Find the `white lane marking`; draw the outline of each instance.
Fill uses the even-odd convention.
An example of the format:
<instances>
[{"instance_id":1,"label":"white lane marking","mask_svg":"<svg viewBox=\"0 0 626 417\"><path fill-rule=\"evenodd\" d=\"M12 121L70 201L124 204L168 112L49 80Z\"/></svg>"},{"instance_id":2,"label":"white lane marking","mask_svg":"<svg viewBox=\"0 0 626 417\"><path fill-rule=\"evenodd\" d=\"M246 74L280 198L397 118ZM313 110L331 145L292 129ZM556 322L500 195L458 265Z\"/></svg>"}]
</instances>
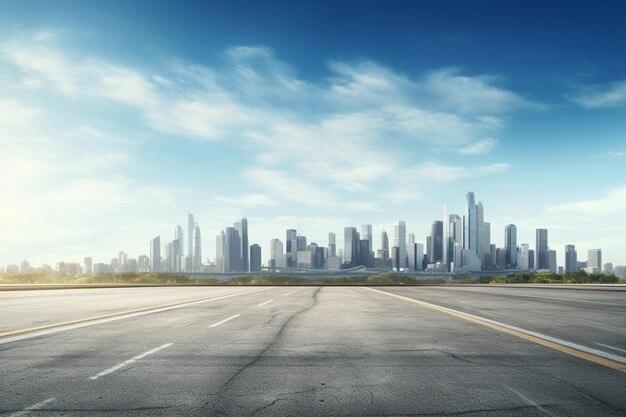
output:
<instances>
[{"instance_id":1,"label":"white lane marking","mask_svg":"<svg viewBox=\"0 0 626 417\"><path fill-rule=\"evenodd\" d=\"M450 290L470 292L493 295L506 295L515 297L532 298L552 300L563 301L567 301L579 303L583 303L603 305L618 306L624 306L623 304L611 303L592 301L572 299L563 298L532 295L516 294L508 292L498 291L483 291L476 289L452 288L445 288L445 290ZM440 288L444 289L443 287Z\"/></svg>"},{"instance_id":2,"label":"white lane marking","mask_svg":"<svg viewBox=\"0 0 626 417\"><path fill-rule=\"evenodd\" d=\"M48 404L54 401L56 401L56 398L52 397L38 403L32 405L26 408L21 411L11 414L9 417L18 417L27 415L30 411L38 410L44 407Z\"/></svg>"},{"instance_id":3,"label":"white lane marking","mask_svg":"<svg viewBox=\"0 0 626 417\"><path fill-rule=\"evenodd\" d=\"M152 314L172 310L186 307L192 305L214 301L225 299L241 295L249 294L261 291L265 291L272 288L264 288L256 290L243 292L221 296L204 300L193 301L188 303L180 304L173 306L122 315L73 324L51 328L43 330L26 333L13 336L4 337L0 337L0 345L7 343L56 333L115 321Z\"/></svg>"},{"instance_id":4,"label":"white lane marking","mask_svg":"<svg viewBox=\"0 0 626 417\"><path fill-rule=\"evenodd\" d=\"M240 316L242 314L236 314L218 322L211 325L209 327L213 328L225 323Z\"/></svg>"},{"instance_id":5,"label":"white lane marking","mask_svg":"<svg viewBox=\"0 0 626 417\"><path fill-rule=\"evenodd\" d=\"M261 307L269 304L273 302L275 300L270 300L265 302L264 302L260 304L258 304L258 307Z\"/></svg>"},{"instance_id":6,"label":"white lane marking","mask_svg":"<svg viewBox=\"0 0 626 417\"><path fill-rule=\"evenodd\" d=\"M150 350L123 362L105 370L93 376L89 377L90 380L95 380L103 376L107 375L125 367L147 356L155 353L161 350L173 345L173 343L168 343L155 348Z\"/></svg>"},{"instance_id":7,"label":"white lane marking","mask_svg":"<svg viewBox=\"0 0 626 417\"><path fill-rule=\"evenodd\" d=\"M283 296L287 296L292 294L296 292L297 291L293 291L285 294L283 294Z\"/></svg>"},{"instance_id":8,"label":"white lane marking","mask_svg":"<svg viewBox=\"0 0 626 417\"><path fill-rule=\"evenodd\" d=\"M600 343L595 342L595 344L601 346L621 352L626 353L626 350L624 349L619 348L612 346Z\"/></svg>"},{"instance_id":9,"label":"white lane marking","mask_svg":"<svg viewBox=\"0 0 626 417\"><path fill-rule=\"evenodd\" d=\"M621 356L616 355L588 347L563 340L536 332L532 331L486 318L435 304L426 302L418 299L399 295L394 293L383 291L368 287L363 287L363 288L376 292L401 299L406 298L412 299L425 306L430 306L439 309L485 322L489 323L532 336L565 346L594 355L621 363L626 364L626 358Z\"/></svg>"},{"instance_id":10,"label":"white lane marking","mask_svg":"<svg viewBox=\"0 0 626 417\"><path fill-rule=\"evenodd\" d=\"M510 387L505 385L506 388L513 393L522 399L527 403L531 405L546 415L551 417L555 417L555 415L531 399L525 396L519 392Z\"/></svg>"}]
</instances>

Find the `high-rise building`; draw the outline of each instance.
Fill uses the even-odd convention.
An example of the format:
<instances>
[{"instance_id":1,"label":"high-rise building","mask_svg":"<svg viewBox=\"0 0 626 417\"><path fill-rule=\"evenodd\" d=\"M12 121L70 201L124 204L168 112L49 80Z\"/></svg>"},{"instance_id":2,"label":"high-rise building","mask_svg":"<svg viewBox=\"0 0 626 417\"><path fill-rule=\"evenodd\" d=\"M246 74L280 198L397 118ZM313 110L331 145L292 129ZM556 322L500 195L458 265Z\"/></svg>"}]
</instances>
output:
<instances>
[{"instance_id":1,"label":"high-rise building","mask_svg":"<svg viewBox=\"0 0 626 417\"><path fill-rule=\"evenodd\" d=\"M93 274L93 262L92 257L85 257L84 260L84 272L89 275Z\"/></svg>"},{"instance_id":2,"label":"high-rise building","mask_svg":"<svg viewBox=\"0 0 626 417\"><path fill-rule=\"evenodd\" d=\"M151 272L161 272L161 250L160 235L151 240L150 245L150 263L151 261L150 268Z\"/></svg>"},{"instance_id":3,"label":"high-rise building","mask_svg":"<svg viewBox=\"0 0 626 417\"><path fill-rule=\"evenodd\" d=\"M188 213L188 228L187 232L188 234L187 239L187 244L188 252L186 260L185 270L189 272L193 270L193 249L194 247L193 234L196 223L193 214Z\"/></svg>"},{"instance_id":4,"label":"high-rise building","mask_svg":"<svg viewBox=\"0 0 626 417\"><path fill-rule=\"evenodd\" d=\"M237 230L233 227L227 227L225 230L224 257L224 268L225 272L241 272L242 268L241 261L241 239Z\"/></svg>"},{"instance_id":5,"label":"high-rise building","mask_svg":"<svg viewBox=\"0 0 626 417\"><path fill-rule=\"evenodd\" d=\"M359 238L358 233L355 227L344 227L344 240L343 263L348 267L358 266L355 264L358 260L359 246Z\"/></svg>"},{"instance_id":6,"label":"high-rise building","mask_svg":"<svg viewBox=\"0 0 626 417\"><path fill-rule=\"evenodd\" d=\"M394 246L398 248L398 257L396 261L400 269L407 267L407 257L406 250L407 246L406 235L406 221L397 221L394 226Z\"/></svg>"},{"instance_id":7,"label":"high-rise building","mask_svg":"<svg viewBox=\"0 0 626 417\"><path fill-rule=\"evenodd\" d=\"M250 246L250 272L257 272L257 273L261 271L262 264L261 255L261 248L258 244L254 244Z\"/></svg>"},{"instance_id":8,"label":"high-rise building","mask_svg":"<svg viewBox=\"0 0 626 417\"><path fill-rule=\"evenodd\" d=\"M328 237L328 245L329 257L335 257L336 255L336 237L335 233L329 232Z\"/></svg>"},{"instance_id":9,"label":"high-rise building","mask_svg":"<svg viewBox=\"0 0 626 417\"><path fill-rule=\"evenodd\" d=\"M466 212L463 217L464 231L464 249L472 250L477 254L478 239L477 212L474 194L474 192L469 191L466 196Z\"/></svg>"},{"instance_id":10,"label":"high-rise building","mask_svg":"<svg viewBox=\"0 0 626 417\"><path fill-rule=\"evenodd\" d=\"M360 253L361 263L365 266L372 266L373 252L373 243L372 224L361 225L361 234L360 239L367 242L367 251L365 245L366 244L360 244Z\"/></svg>"},{"instance_id":11,"label":"high-rise building","mask_svg":"<svg viewBox=\"0 0 626 417\"><path fill-rule=\"evenodd\" d=\"M565 245L565 273L573 273L578 270L577 261L577 252L575 249L575 245Z\"/></svg>"},{"instance_id":12,"label":"high-rise building","mask_svg":"<svg viewBox=\"0 0 626 417\"><path fill-rule=\"evenodd\" d=\"M588 252L587 268L592 270L592 271L597 273L602 272L602 253L601 249L589 249Z\"/></svg>"},{"instance_id":13,"label":"high-rise building","mask_svg":"<svg viewBox=\"0 0 626 417\"><path fill-rule=\"evenodd\" d=\"M532 268L530 264L531 256L529 246L529 244L524 243L519 246L517 256L517 264L518 268L524 270Z\"/></svg>"},{"instance_id":14,"label":"high-rise building","mask_svg":"<svg viewBox=\"0 0 626 417\"><path fill-rule=\"evenodd\" d=\"M553 273L557 273L558 269L557 266L557 262L556 251L554 250L549 250L548 253L548 269Z\"/></svg>"},{"instance_id":15,"label":"high-rise building","mask_svg":"<svg viewBox=\"0 0 626 417\"><path fill-rule=\"evenodd\" d=\"M614 268L613 263L609 262L608 263L604 263L603 267L603 271L608 274L613 274L614 272Z\"/></svg>"},{"instance_id":16,"label":"high-rise building","mask_svg":"<svg viewBox=\"0 0 626 417\"><path fill-rule=\"evenodd\" d=\"M286 248L286 259L287 261L285 266L290 267L295 267L297 262L296 258L297 246L297 231L294 229L286 229L286 243L285 241Z\"/></svg>"},{"instance_id":17,"label":"high-rise building","mask_svg":"<svg viewBox=\"0 0 626 417\"><path fill-rule=\"evenodd\" d=\"M455 214L449 214L448 219L449 224L448 227L447 252L448 252L447 256L448 268L453 261L457 267L461 260L463 244L463 223L461 217Z\"/></svg>"},{"instance_id":18,"label":"high-rise building","mask_svg":"<svg viewBox=\"0 0 626 417\"><path fill-rule=\"evenodd\" d=\"M200 228L198 224L196 224L193 230L193 255L192 268L193 272L200 272L202 263L201 244L201 235Z\"/></svg>"},{"instance_id":19,"label":"high-rise building","mask_svg":"<svg viewBox=\"0 0 626 417\"><path fill-rule=\"evenodd\" d=\"M383 230L381 233L381 246L379 251L379 255L378 257L382 259L384 263L385 262L390 259L389 244L389 240L387 232Z\"/></svg>"},{"instance_id":20,"label":"high-rise building","mask_svg":"<svg viewBox=\"0 0 626 417\"><path fill-rule=\"evenodd\" d=\"M444 245L443 238L443 221L435 221L432 223L428 251L428 263L433 264L443 262L443 249Z\"/></svg>"},{"instance_id":21,"label":"high-rise building","mask_svg":"<svg viewBox=\"0 0 626 417\"><path fill-rule=\"evenodd\" d=\"M476 205L477 243L477 254L481 262L483 268L495 265L495 251L491 251L490 230L490 223L484 221L484 210L482 202L478 201Z\"/></svg>"},{"instance_id":22,"label":"high-rise building","mask_svg":"<svg viewBox=\"0 0 626 417\"><path fill-rule=\"evenodd\" d=\"M242 247L241 251L242 257L242 267L244 272L249 272L249 257L248 234L248 225L247 220L248 219L244 218L240 221L235 223L235 228L239 233L241 240Z\"/></svg>"},{"instance_id":23,"label":"high-rise building","mask_svg":"<svg viewBox=\"0 0 626 417\"><path fill-rule=\"evenodd\" d=\"M225 252L225 235L224 231L220 231L222 232L216 236L216 262L215 260L216 268L216 272L221 273L225 272L225 264L224 260Z\"/></svg>"},{"instance_id":24,"label":"high-rise building","mask_svg":"<svg viewBox=\"0 0 626 417\"><path fill-rule=\"evenodd\" d=\"M179 255L184 258L185 254L184 246L185 248L184 239L184 233L183 228L181 225L177 225L175 229L175 233L174 238L178 240L179 240Z\"/></svg>"},{"instance_id":25,"label":"high-rise building","mask_svg":"<svg viewBox=\"0 0 626 417\"><path fill-rule=\"evenodd\" d=\"M510 224L505 227L505 239L506 261L506 268L517 268L517 234L516 225Z\"/></svg>"},{"instance_id":26,"label":"high-rise building","mask_svg":"<svg viewBox=\"0 0 626 417\"><path fill-rule=\"evenodd\" d=\"M528 252L529 256L528 257L529 269L535 269L535 251L531 249L529 249Z\"/></svg>"},{"instance_id":27,"label":"high-rise building","mask_svg":"<svg viewBox=\"0 0 626 417\"><path fill-rule=\"evenodd\" d=\"M545 270L549 269L549 258L548 233L548 229L536 229L536 236L535 259L535 269L540 270Z\"/></svg>"},{"instance_id":28,"label":"high-rise building","mask_svg":"<svg viewBox=\"0 0 626 417\"><path fill-rule=\"evenodd\" d=\"M284 258L283 251L283 243L278 239L270 239L270 254L269 267L284 267L283 262Z\"/></svg>"}]
</instances>

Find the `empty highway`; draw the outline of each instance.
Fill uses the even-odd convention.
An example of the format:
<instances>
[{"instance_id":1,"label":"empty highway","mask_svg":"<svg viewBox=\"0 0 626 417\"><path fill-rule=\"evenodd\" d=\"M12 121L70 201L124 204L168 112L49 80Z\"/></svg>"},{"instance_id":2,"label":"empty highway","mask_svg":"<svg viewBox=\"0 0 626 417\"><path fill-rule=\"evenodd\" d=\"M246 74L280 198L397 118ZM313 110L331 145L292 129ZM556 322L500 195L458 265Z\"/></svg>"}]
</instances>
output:
<instances>
[{"instance_id":1,"label":"empty highway","mask_svg":"<svg viewBox=\"0 0 626 417\"><path fill-rule=\"evenodd\" d=\"M0 416L327 416L626 416L626 292L545 288L473 286L394 287L241 287L187 287L119 288L0 291Z\"/></svg>"}]
</instances>

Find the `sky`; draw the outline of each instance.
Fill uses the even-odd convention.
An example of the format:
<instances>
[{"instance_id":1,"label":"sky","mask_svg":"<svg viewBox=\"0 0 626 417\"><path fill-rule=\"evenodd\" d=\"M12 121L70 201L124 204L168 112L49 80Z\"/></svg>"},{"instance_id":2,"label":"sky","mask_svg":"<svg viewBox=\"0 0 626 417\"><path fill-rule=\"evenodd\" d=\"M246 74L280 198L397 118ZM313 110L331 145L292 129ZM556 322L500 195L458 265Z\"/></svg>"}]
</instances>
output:
<instances>
[{"instance_id":1,"label":"sky","mask_svg":"<svg viewBox=\"0 0 626 417\"><path fill-rule=\"evenodd\" d=\"M505 224L518 225L518 243L535 243L535 228L549 228L549 243L563 266L565 244L575 244L582 261L590 248L602 248L604 262L626 263L626 2L409 2L327 1L300 2L32 1L0 1L0 266L28 259L34 265L81 261L85 255L106 263L122 249L131 257L149 253L148 241L159 234L163 242L173 239L176 224L186 225L187 212L193 213L203 232L203 258L215 258L215 235L238 219L247 216L251 243L261 244L265 263L271 238L283 238L288 227L325 247L328 232L335 232L341 248L344 227L373 224L375 249L382 229L393 235L393 222L404 219L418 242L425 242L433 220L442 220L444 202L449 212L463 215L466 191L474 191L491 225L491 242L503 247Z\"/></svg>"}]
</instances>

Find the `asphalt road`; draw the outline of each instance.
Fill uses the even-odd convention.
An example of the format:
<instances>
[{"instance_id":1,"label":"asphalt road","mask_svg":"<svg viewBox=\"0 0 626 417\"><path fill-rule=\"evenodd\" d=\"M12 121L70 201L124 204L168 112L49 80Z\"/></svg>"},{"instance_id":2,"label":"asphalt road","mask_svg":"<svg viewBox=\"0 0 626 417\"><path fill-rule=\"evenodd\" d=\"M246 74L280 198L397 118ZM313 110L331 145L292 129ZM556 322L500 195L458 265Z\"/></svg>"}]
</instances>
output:
<instances>
[{"instance_id":1,"label":"asphalt road","mask_svg":"<svg viewBox=\"0 0 626 417\"><path fill-rule=\"evenodd\" d=\"M531 288L451 287L265 287L239 287L235 288L138 288L0 292L0 416L97 416L101 415L146 416L395 415L456 416L626 416L626 292Z\"/></svg>"}]
</instances>

